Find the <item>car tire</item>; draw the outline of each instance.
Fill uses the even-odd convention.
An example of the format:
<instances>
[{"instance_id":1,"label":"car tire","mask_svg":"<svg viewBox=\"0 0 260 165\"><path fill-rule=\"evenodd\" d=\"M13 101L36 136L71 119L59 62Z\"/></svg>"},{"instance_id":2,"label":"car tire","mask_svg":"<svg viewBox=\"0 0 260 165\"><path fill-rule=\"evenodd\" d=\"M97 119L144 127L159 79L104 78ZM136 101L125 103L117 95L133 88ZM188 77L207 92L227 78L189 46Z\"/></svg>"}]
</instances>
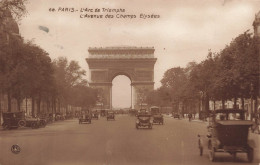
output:
<instances>
[{"instance_id":1,"label":"car tire","mask_svg":"<svg viewBox=\"0 0 260 165\"><path fill-rule=\"evenodd\" d=\"M44 128L46 126L46 122L44 121L40 121L40 127Z\"/></svg>"},{"instance_id":2,"label":"car tire","mask_svg":"<svg viewBox=\"0 0 260 165\"><path fill-rule=\"evenodd\" d=\"M34 129L38 128L38 126L36 122L34 122L31 124L31 128Z\"/></svg>"},{"instance_id":3,"label":"car tire","mask_svg":"<svg viewBox=\"0 0 260 165\"><path fill-rule=\"evenodd\" d=\"M6 123L2 123L4 124L2 125L4 130L10 129L10 124Z\"/></svg>"},{"instance_id":4,"label":"car tire","mask_svg":"<svg viewBox=\"0 0 260 165\"><path fill-rule=\"evenodd\" d=\"M21 119L18 123L18 126L21 127L25 127L26 125L26 121L22 120Z\"/></svg>"}]
</instances>

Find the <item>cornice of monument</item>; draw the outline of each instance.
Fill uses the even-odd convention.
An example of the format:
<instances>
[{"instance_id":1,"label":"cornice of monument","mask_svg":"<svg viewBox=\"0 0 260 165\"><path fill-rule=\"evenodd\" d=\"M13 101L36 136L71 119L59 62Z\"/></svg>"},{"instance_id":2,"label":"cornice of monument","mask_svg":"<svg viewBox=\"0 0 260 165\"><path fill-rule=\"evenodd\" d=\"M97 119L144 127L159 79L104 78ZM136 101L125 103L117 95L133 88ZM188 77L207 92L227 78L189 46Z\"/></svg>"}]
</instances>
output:
<instances>
[{"instance_id":1,"label":"cornice of monument","mask_svg":"<svg viewBox=\"0 0 260 165\"><path fill-rule=\"evenodd\" d=\"M154 54L155 50L154 47L90 47L88 50L89 54L88 58L105 59L109 58L110 59L129 59L133 58L137 59L142 58L154 58Z\"/></svg>"}]
</instances>

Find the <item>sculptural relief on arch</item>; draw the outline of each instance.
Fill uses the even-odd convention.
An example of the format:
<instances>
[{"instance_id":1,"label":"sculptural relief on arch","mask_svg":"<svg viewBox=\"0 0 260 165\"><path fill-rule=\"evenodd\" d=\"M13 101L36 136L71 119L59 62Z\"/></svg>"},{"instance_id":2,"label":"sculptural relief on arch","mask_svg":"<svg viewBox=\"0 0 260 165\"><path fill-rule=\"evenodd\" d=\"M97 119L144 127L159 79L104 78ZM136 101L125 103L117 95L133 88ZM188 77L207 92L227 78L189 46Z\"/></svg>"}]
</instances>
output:
<instances>
[{"instance_id":1,"label":"sculptural relief on arch","mask_svg":"<svg viewBox=\"0 0 260 165\"><path fill-rule=\"evenodd\" d=\"M155 49L152 47L109 47L93 48L88 48L89 56L86 60L89 66L90 74L90 86L99 89L99 94L102 95L102 102L105 109L112 109L112 82L115 77L119 75L124 75L128 77L131 81L131 108L136 109L140 109L142 103L143 105L143 97L142 99L143 92L147 92L154 89L154 65L157 59L154 57L154 53Z\"/></svg>"}]
</instances>

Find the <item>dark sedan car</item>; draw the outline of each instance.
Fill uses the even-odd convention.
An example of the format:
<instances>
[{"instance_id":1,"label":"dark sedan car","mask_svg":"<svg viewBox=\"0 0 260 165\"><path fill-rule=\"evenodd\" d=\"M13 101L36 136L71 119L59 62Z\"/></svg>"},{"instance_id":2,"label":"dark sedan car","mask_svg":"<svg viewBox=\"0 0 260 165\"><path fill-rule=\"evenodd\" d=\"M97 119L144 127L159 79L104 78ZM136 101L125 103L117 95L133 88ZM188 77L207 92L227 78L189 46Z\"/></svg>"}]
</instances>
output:
<instances>
[{"instance_id":1,"label":"dark sedan car","mask_svg":"<svg viewBox=\"0 0 260 165\"><path fill-rule=\"evenodd\" d=\"M115 120L115 113L113 111L109 111L107 114L107 120Z\"/></svg>"},{"instance_id":2,"label":"dark sedan car","mask_svg":"<svg viewBox=\"0 0 260 165\"><path fill-rule=\"evenodd\" d=\"M180 114L178 113L173 113L172 117L173 115L173 118L177 118L180 119Z\"/></svg>"},{"instance_id":3,"label":"dark sedan car","mask_svg":"<svg viewBox=\"0 0 260 165\"><path fill-rule=\"evenodd\" d=\"M140 114L138 115L137 116L136 125L136 129L139 129L139 127L146 127L152 129L153 122L152 115L150 114Z\"/></svg>"},{"instance_id":4,"label":"dark sedan car","mask_svg":"<svg viewBox=\"0 0 260 165\"><path fill-rule=\"evenodd\" d=\"M163 116L160 111L160 108L155 106L152 106L150 109L151 113L153 117L153 123L164 124L164 120Z\"/></svg>"},{"instance_id":5,"label":"dark sedan car","mask_svg":"<svg viewBox=\"0 0 260 165\"><path fill-rule=\"evenodd\" d=\"M209 121L208 132L206 142L204 147L208 149L209 157L210 161L214 161L216 157L216 153L225 152L223 153L228 153L233 156L234 161L237 153L246 153L249 162L252 162L254 153L253 146L254 142L248 139L248 131L250 126L252 126L252 122L245 120L245 110L237 109L220 109L215 111L210 115ZM203 141L199 134L199 143L200 155L204 154L203 153Z\"/></svg>"},{"instance_id":6,"label":"dark sedan car","mask_svg":"<svg viewBox=\"0 0 260 165\"><path fill-rule=\"evenodd\" d=\"M85 122L86 123L92 124L91 123L91 114L82 114L79 118L79 124L81 124Z\"/></svg>"}]
</instances>

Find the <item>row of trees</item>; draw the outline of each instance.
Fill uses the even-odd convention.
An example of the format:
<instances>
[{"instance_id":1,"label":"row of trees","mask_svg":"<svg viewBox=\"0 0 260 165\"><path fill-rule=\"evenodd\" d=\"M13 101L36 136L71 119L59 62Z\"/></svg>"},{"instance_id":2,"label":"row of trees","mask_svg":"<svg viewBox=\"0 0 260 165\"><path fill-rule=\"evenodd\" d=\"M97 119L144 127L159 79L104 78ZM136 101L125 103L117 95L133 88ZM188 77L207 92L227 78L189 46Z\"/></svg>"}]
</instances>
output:
<instances>
[{"instance_id":1,"label":"row of trees","mask_svg":"<svg viewBox=\"0 0 260 165\"><path fill-rule=\"evenodd\" d=\"M6 94L8 97L8 111L11 111L11 98L15 98L17 101L19 111L21 101L26 98L32 98L32 110L33 114L40 113L41 102L43 101L47 103L47 109L53 108L52 109L56 110L56 104L58 109L62 107L68 107L68 105L82 107L86 107L94 105L97 98L97 94L96 90L89 88L86 79L84 79L86 72L80 67L76 61L68 61L64 56L52 61L48 53L37 45L30 41L25 41L19 34L19 30L17 22L26 11L24 6L25 0L5 0L0 2L0 85L0 90L1 94ZM37 106L37 112L34 111L35 103ZM13 18L15 16L16 20Z\"/></svg>"},{"instance_id":2,"label":"row of trees","mask_svg":"<svg viewBox=\"0 0 260 165\"><path fill-rule=\"evenodd\" d=\"M181 102L184 110L193 111L195 110L191 108L197 103L201 101L203 102L203 108L205 111L209 111L209 100L214 101L222 101L223 107L226 100L234 100L234 106L236 106L238 97L242 100L242 106L244 109L244 99L248 99L251 98L255 100L255 109L257 109L257 99L259 96L259 78L260 70L259 66L260 62L259 49L260 46L259 39L247 31L232 40L230 44L226 45L224 49L218 52L212 52L210 49L206 59L199 63L191 62L184 68L178 67L172 68L166 71L162 80L161 79L162 87L150 93L147 98L147 103L152 104L159 105L178 106Z\"/></svg>"}]
</instances>

